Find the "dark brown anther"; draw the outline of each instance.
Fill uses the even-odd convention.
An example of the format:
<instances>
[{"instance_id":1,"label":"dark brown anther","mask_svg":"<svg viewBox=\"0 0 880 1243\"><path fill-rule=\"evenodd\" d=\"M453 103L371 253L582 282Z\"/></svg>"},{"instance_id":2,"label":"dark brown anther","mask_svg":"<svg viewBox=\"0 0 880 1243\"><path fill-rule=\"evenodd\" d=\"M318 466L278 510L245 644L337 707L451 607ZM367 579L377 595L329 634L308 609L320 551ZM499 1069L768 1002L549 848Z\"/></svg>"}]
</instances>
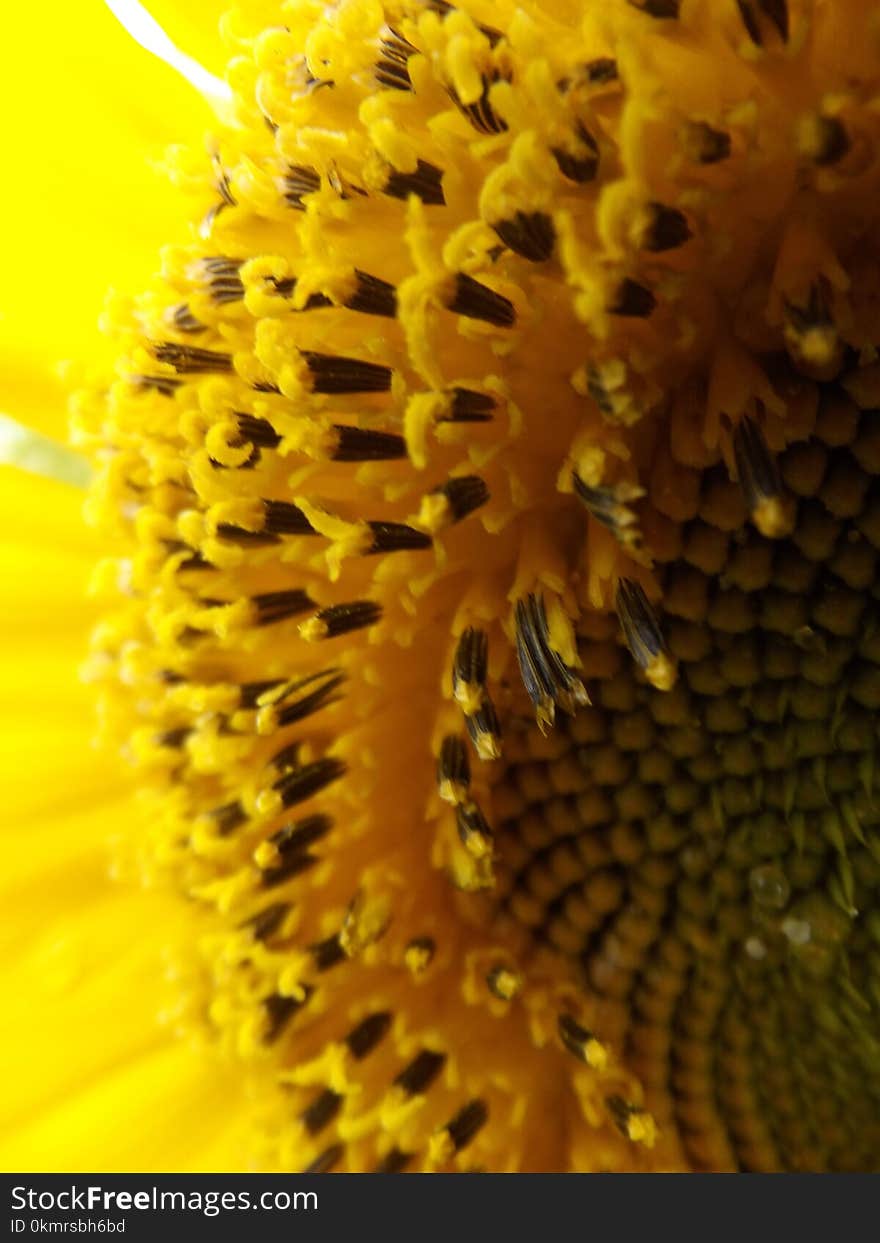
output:
<instances>
[{"instance_id":1,"label":"dark brown anther","mask_svg":"<svg viewBox=\"0 0 880 1243\"><path fill-rule=\"evenodd\" d=\"M618 286L608 308L609 313L628 318L648 318L656 307L656 298L650 289L630 278L624 278Z\"/></svg>"},{"instance_id":2,"label":"dark brown anther","mask_svg":"<svg viewBox=\"0 0 880 1243\"><path fill-rule=\"evenodd\" d=\"M156 735L155 741L157 745L171 749L175 749L181 747L192 732L191 727L186 726L163 731Z\"/></svg>"},{"instance_id":3,"label":"dark brown anther","mask_svg":"<svg viewBox=\"0 0 880 1243\"><path fill-rule=\"evenodd\" d=\"M580 1024L570 1014L559 1014L557 1028L560 1039L566 1050L579 1060L596 1069L602 1069L607 1061L607 1051L591 1032Z\"/></svg>"},{"instance_id":4,"label":"dark brown anther","mask_svg":"<svg viewBox=\"0 0 880 1243\"><path fill-rule=\"evenodd\" d=\"M641 585L633 580L621 578L618 583L615 605L627 645L635 661L644 672L649 682L659 690L670 690L677 677L677 666L668 651L656 613Z\"/></svg>"},{"instance_id":5,"label":"dark brown anther","mask_svg":"<svg viewBox=\"0 0 880 1243\"><path fill-rule=\"evenodd\" d=\"M275 449L281 442L281 437L268 420L247 414L237 414L236 418L239 432L243 439L260 448Z\"/></svg>"},{"instance_id":6,"label":"dark brown anther","mask_svg":"<svg viewBox=\"0 0 880 1243\"><path fill-rule=\"evenodd\" d=\"M305 765L285 774L273 782L272 788L280 794L283 807L288 808L306 800L343 776L347 767L341 760L331 757L325 757L319 760Z\"/></svg>"},{"instance_id":7,"label":"dark brown anther","mask_svg":"<svg viewBox=\"0 0 880 1243\"><path fill-rule=\"evenodd\" d=\"M395 318L397 311L397 293L394 285L380 278L360 270L355 270L356 286L354 291L344 303L346 308L356 312L390 318Z\"/></svg>"},{"instance_id":8,"label":"dark brown anther","mask_svg":"<svg viewBox=\"0 0 880 1243\"><path fill-rule=\"evenodd\" d=\"M447 735L442 742L436 768L436 779L440 796L444 801L455 804L465 801L471 778L470 765L466 749L462 739L455 735Z\"/></svg>"},{"instance_id":9,"label":"dark brown anther","mask_svg":"<svg viewBox=\"0 0 880 1243\"><path fill-rule=\"evenodd\" d=\"M241 300L244 295L244 286L238 273L242 264L241 260L224 256L211 256L200 261L199 268L201 281L206 287L211 300L220 305Z\"/></svg>"},{"instance_id":10,"label":"dark brown anther","mask_svg":"<svg viewBox=\"0 0 880 1243\"><path fill-rule=\"evenodd\" d=\"M291 907L289 903L279 902L271 904L244 922L243 926L250 929L254 940L262 942L268 941L280 928Z\"/></svg>"},{"instance_id":11,"label":"dark brown anther","mask_svg":"<svg viewBox=\"0 0 880 1243\"><path fill-rule=\"evenodd\" d=\"M781 40L787 43L789 36L789 18L787 0L737 0L737 6L744 26L752 42L757 46L764 46L764 40L761 25L761 17L770 23Z\"/></svg>"},{"instance_id":12,"label":"dark brown anther","mask_svg":"<svg viewBox=\"0 0 880 1243\"><path fill-rule=\"evenodd\" d=\"M661 19L675 19L679 17L680 0L626 0L629 4L652 18Z\"/></svg>"},{"instance_id":13,"label":"dark brown anther","mask_svg":"<svg viewBox=\"0 0 880 1243\"><path fill-rule=\"evenodd\" d=\"M239 690L238 707L244 709L253 709L259 706L258 702L261 697L269 691L273 691L285 685L285 679L274 679L270 680L256 681L239 684Z\"/></svg>"},{"instance_id":14,"label":"dark brown anther","mask_svg":"<svg viewBox=\"0 0 880 1243\"><path fill-rule=\"evenodd\" d=\"M562 175L576 184L586 184L593 180L597 174L599 162L599 149L597 143L582 122L578 122L575 129L574 150L563 147L552 147L551 152Z\"/></svg>"},{"instance_id":15,"label":"dark brown anther","mask_svg":"<svg viewBox=\"0 0 880 1243\"><path fill-rule=\"evenodd\" d=\"M389 367L357 359L308 351L299 351L312 376L312 391L316 393L335 394L386 392L391 388L392 371Z\"/></svg>"},{"instance_id":16,"label":"dark brown anther","mask_svg":"<svg viewBox=\"0 0 880 1243\"><path fill-rule=\"evenodd\" d=\"M292 997L273 994L264 999L263 1005L266 1016L266 1026L264 1034L264 1041L268 1044L276 1041L288 1023L299 1010L308 1002L313 990L305 986L301 997Z\"/></svg>"},{"instance_id":17,"label":"dark brown anther","mask_svg":"<svg viewBox=\"0 0 880 1243\"><path fill-rule=\"evenodd\" d=\"M283 178L283 197L288 205L298 210L305 211L304 197L319 190L321 179L316 170L303 165L291 165Z\"/></svg>"},{"instance_id":18,"label":"dark brown anther","mask_svg":"<svg viewBox=\"0 0 880 1243\"><path fill-rule=\"evenodd\" d=\"M652 1143L655 1132L655 1126L650 1116L643 1108L625 1100L617 1094L605 1098L605 1104L612 1121L620 1133L630 1141Z\"/></svg>"},{"instance_id":19,"label":"dark brown anther","mask_svg":"<svg viewBox=\"0 0 880 1243\"><path fill-rule=\"evenodd\" d=\"M386 195L399 199L406 200L412 193L426 205L445 205L445 198L442 187L443 169L419 158L415 171L410 173L391 171L383 191Z\"/></svg>"},{"instance_id":20,"label":"dark brown anther","mask_svg":"<svg viewBox=\"0 0 880 1243\"><path fill-rule=\"evenodd\" d=\"M817 166L826 167L841 161L850 149L850 139L842 122L837 117L820 116L814 121L815 130L812 159Z\"/></svg>"},{"instance_id":21,"label":"dark brown anther","mask_svg":"<svg viewBox=\"0 0 880 1243\"><path fill-rule=\"evenodd\" d=\"M282 278L270 276L265 279L278 296L287 299L292 299L298 286L298 279L294 275ZM320 292L314 291L308 295L305 302L302 306L295 309L299 312L329 307L333 305L332 299Z\"/></svg>"},{"instance_id":22,"label":"dark brown anther","mask_svg":"<svg viewBox=\"0 0 880 1243\"><path fill-rule=\"evenodd\" d=\"M256 625L260 626L272 624L294 617L308 611L314 607L314 603L303 590L289 590L261 594L250 598L256 612Z\"/></svg>"},{"instance_id":23,"label":"dark brown anther","mask_svg":"<svg viewBox=\"0 0 880 1243\"><path fill-rule=\"evenodd\" d=\"M771 453L758 423L749 417L743 417L733 431L733 448L740 487L753 520L759 531L768 538L779 538L791 532L794 515L794 507L790 497L784 492L776 460Z\"/></svg>"},{"instance_id":24,"label":"dark brown anther","mask_svg":"<svg viewBox=\"0 0 880 1243\"><path fill-rule=\"evenodd\" d=\"M327 607L318 611L313 619L304 624L309 628L305 636L310 639L329 639L371 626L379 620L382 614L382 607L374 601L355 601Z\"/></svg>"},{"instance_id":25,"label":"dark brown anther","mask_svg":"<svg viewBox=\"0 0 880 1243\"><path fill-rule=\"evenodd\" d=\"M277 727L282 728L305 719L326 707L340 701L342 697L333 693L346 681L344 673L336 673L300 699L285 702L279 706L277 714Z\"/></svg>"},{"instance_id":26,"label":"dark brown anther","mask_svg":"<svg viewBox=\"0 0 880 1243\"><path fill-rule=\"evenodd\" d=\"M344 1147L339 1144L335 1144L325 1150L304 1169L301 1173L310 1175L328 1173L339 1163L344 1154Z\"/></svg>"},{"instance_id":27,"label":"dark brown anther","mask_svg":"<svg viewBox=\"0 0 880 1243\"><path fill-rule=\"evenodd\" d=\"M285 860L303 852L324 838L332 827L332 820L327 815L315 814L287 824L277 831L268 839Z\"/></svg>"},{"instance_id":28,"label":"dark brown anther","mask_svg":"<svg viewBox=\"0 0 880 1243\"><path fill-rule=\"evenodd\" d=\"M501 727L497 713L487 691L479 708L475 712L465 715L465 722L471 740L479 758L484 761L498 759L501 754Z\"/></svg>"},{"instance_id":29,"label":"dark brown anther","mask_svg":"<svg viewBox=\"0 0 880 1243\"><path fill-rule=\"evenodd\" d=\"M493 223L491 227L505 245L519 255L532 262L543 262L549 260L553 253L556 238L555 229L551 217L545 213L517 211L512 218Z\"/></svg>"},{"instance_id":30,"label":"dark brown anther","mask_svg":"<svg viewBox=\"0 0 880 1243\"><path fill-rule=\"evenodd\" d=\"M448 15L456 11L456 7L447 0L425 0L425 7L445 18ZM504 37L502 32L494 28L475 21L476 26L486 37L489 43L493 47Z\"/></svg>"},{"instance_id":31,"label":"dark brown anther","mask_svg":"<svg viewBox=\"0 0 880 1243\"><path fill-rule=\"evenodd\" d=\"M392 1147L389 1151L371 1171L376 1174L393 1174L402 1173L411 1162L413 1154L407 1153L396 1147Z\"/></svg>"},{"instance_id":32,"label":"dark brown anther","mask_svg":"<svg viewBox=\"0 0 880 1243\"><path fill-rule=\"evenodd\" d=\"M456 1152L460 1151L469 1144L488 1119L488 1108L482 1100L473 1100L464 1106L446 1125L444 1129L448 1134Z\"/></svg>"},{"instance_id":33,"label":"dark brown anther","mask_svg":"<svg viewBox=\"0 0 880 1243\"><path fill-rule=\"evenodd\" d=\"M380 35L380 57L376 66L376 80L381 85L404 91L412 91L412 86L407 65L410 57L418 50L396 30L389 26L385 26Z\"/></svg>"},{"instance_id":34,"label":"dark brown anther","mask_svg":"<svg viewBox=\"0 0 880 1243\"><path fill-rule=\"evenodd\" d=\"M456 91L450 86L446 88L453 101L477 132L487 135L504 133L508 128L506 122L494 110L489 101L489 91L494 82L500 80L500 75L496 73L492 77L482 76L482 93L474 103L465 104L461 101Z\"/></svg>"},{"instance_id":35,"label":"dark brown anther","mask_svg":"<svg viewBox=\"0 0 880 1243\"><path fill-rule=\"evenodd\" d=\"M788 41L790 31L789 26L788 0L756 0L757 7L775 27L782 41Z\"/></svg>"},{"instance_id":36,"label":"dark brown anther","mask_svg":"<svg viewBox=\"0 0 880 1243\"><path fill-rule=\"evenodd\" d=\"M469 626L461 635L457 644L453 662L452 678L453 696L467 715L479 710L486 693L486 680L488 668L488 637L486 632Z\"/></svg>"},{"instance_id":37,"label":"dark brown anther","mask_svg":"<svg viewBox=\"0 0 880 1243\"><path fill-rule=\"evenodd\" d=\"M657 202L646 204L649 216L642 238L642 245L645 250L656 253L678 248L692 237L692 232L684 214L677 209Z\"/></svg>"},{"instance_id":38,"label":"dark brown anther","mask_svg":"<svg viewBox=\"0 0 880 1243\"><path fill-rule=\"evenodd\" d=\"M514 325L516 318L514 306L506 297L464 273L459 273L455 278L454 291L450 300L446 303L447 309L455 313L500 327L508 328Z\"/></svg>"},{"instance_id":39,"label":"dark brown anther","mask_svg":"<svg viewBox=\"0 0 880 1243\"><path fill-rule=\"evenodd\" d=\"M406 442L402 436L392 433L335 424L334 430L337 435L337 443L332 455L333 461L348 462L379 461L401 460L407 456Z\"/></svg>"},{"instance_id":40,"label":"dark brown anther","mask_svg":"<svg viewBox=\"0 0 880 1243\"><path fill-rule=\"evenodd\" d=\"M459 387L452 389L452 400L449 413L437 420L443 422L488 422L493 418L492 412L496 406L496 401L491 395Z\"/></svg>"},{"instance_id":41,"label":"dark brown anther","mask_svg":"<svg viewBox=\"0 0 880 1243\"><path fill-rule=\"evenodd\" d=\"M377 521L369 521L368 524L373 534L373 542L366 551L366 555L373 555L399 551L416 551L430 548L433 542L431 536L422 531L402 523Z\"/></svg>"},{"instance_id":42,"label":"dark brown anther","mask_svg":"<svg viewBox=\"0 0 880 1243\"><path fill-rule=\"evenodd\" d=\"M232 370L232 359L230 354L171 342L159 342L152 345L152 352L157 361L173 366L177 374L201 374L213 372L228 372Z\"/></svg>"},{"instance_id":43,"label":"dark brown anther","mask_svg":"<svg viewBox=\"0 0 880 1243\"><path fill-rule=\"evenodd\" d=\"M345 1043L352 1056L357 1060L361 1060L374 1050L385 1037L391 1026L392 1016L389 1012L377 1012L370 1015L357 1024L345 1038Z\"/></svg>"},{"instance_id":44,"label":"dark brown anther","mask_svg":"<svg viewBox=\"0 0 880 1243\"><path fill-rule=\"evenodd\" d=\"M343 1097L329 1088L320 1092L299 1117L308 1133L312 1136L319 1134L337 1115L343 1102Z\"/></svg>"},{"instance_id":45,"label":"dark brown anther","mask_svg":"<svg viewBox=\"0 0 880 1243\"><path fill-rule=\"evenodd\" d=\"M489 490L484 480L480 476L469 475L450 478L443 484L432 490L429 495L442 494L448 504L449 520L453 523L457 523L479 508L489 500Z\"/></svg>"},{"instance_id":46,"label":"dark brown anther","mask_svg":"<svg viewBox=\"0 0 880 1243\"><path fill-rule=\"evenodd\" d=\"M227 836L246 822L248 818L240 802L236 800L212 810L209 814L215 825L219 836Z\"/></svg>"},{"instance_id":47,"label":"dark brown anther","mask_svg":"<svg viewBox=\"0 0 880 1243\"><path fill-rule=\"evenodd\" d=\"M575 493L592 516L610 530L621 545L636 553L643 548L643 539L636 514L630 503L644 497L644 490L636 484L624 482L602 487L590 487L574 472L571 478Z\"/></svg>"},{"instance_id":48,"label":"dark brown anther","mask_svg":"<svg viewBox=\"0 0 880 1243\"><path fill-rule=\"evenodd\" d=\"M457 804L455 811L459 838L466 850L476 859L483 859L492 854L494 835L480 807L473 801Z\"/></svg>"},{"instance_id":49,"label":"dark brown anther","mask_svg":"<svg viewBox=\"0 0 880 1243\"><path fill-rule=\"evenodd\" d=\"M216 532L218 538L244 545L262 545L278 543L281 536L304 535L316 534L314 530L300 509L291 503L272 500L263 500L264 511L263 526L260 531L251 531L230 523L219 523Z\"/></svg>"},{"instance_id":50,"label":"dark brown anther","mask_svg":"<svg viewBox=\"0 0 880 1243\"><path fill-rule=\"evenodd\" d=\"M731 152L731 138L727 132L716 129L704 122L687 122L682 132L682 139L685 150L698 164L709 165L728 159Z\"/></svg>"},{"instance_id":51,"label":"dark brown anther","mask_svg":"<svg viewBox=\"0 0 880 1243\"><path fill-rule=\"evenodd\" d=\"M617 80L619 76L617 62L611 57L600 57L589 62L583 66L584 78L592 85L604 85Z\"/></svg>"},{"instance_id":52,"label":"dark brown anther","mask_svg":"<svg viewBox=\"0 0 880 1243\"><path fill-rule=\"evenodd\" d=\"M347 960L347 956L340 942L338 933L320 942L314 943L308 947L316 970L321 973Z\"/></svg>"},{"instance_id":53,"label":"dark brown anther","mask_svg":"<svg viewBox=\"0 0 880 1243\"><path fill-rule=\"evenodd\" d=\"M181 387L182 381L172 377L166 376L134 375L130 377L130 382L138 389L142 391L154 391L166 397L173 397L176 391Z\"/></svg>"},{"instance_id":54,"label":"dark brown anther","mask_svg":"<svg viewBox=\"0 0 880 1243\"><path fill-rule=\"evenodd\" d=\"M171 309L169 315L169 320L173 328L183 334L197 334L206 330L206 326L193 315L188 303L182 303Z\"/></svg>"},{"instance_id":55,"label":"dark brown anther","mask_svg":"<svg viewBox=\"0 0 880 1243\"><path fill-rule=\"evenodd\" d=\"M200 228L200 235L204 238L209 237L215 220L220 213L227 207L236 206L237 202L232 194L230 179L218 154L216 152L212 157L212 162L215 172L215 188L220 197L218 202L212 206L202 221Z\"/></svg>"},{"instance_id":56,"label":"dark brown anther","mask_svg":"<svg viewBox=\"0 0 880 1243\"><path fill-rule=\"evenodd\" d=\"M423 1094L435 1080L441 1071L447 1059L445 1054L423 1049L416 1056L394 1079L393 1086L399 1088L408 1098Z\"/></svg>"},{"instance_id":57,"label":"dark brown anther","mask_svg":"<svg viewBox=\"0 0 880 1243\"><path fill-rule=\"evenodd\" d=\"M572 714L578 706L588 702L586 691L574 672L551 645L545 606L541 597L530 593L526 598L517 602L515 612L517 657L524 685L535 708L539 725L553 724L557 705Z\"/></svg>"}]
</instances>

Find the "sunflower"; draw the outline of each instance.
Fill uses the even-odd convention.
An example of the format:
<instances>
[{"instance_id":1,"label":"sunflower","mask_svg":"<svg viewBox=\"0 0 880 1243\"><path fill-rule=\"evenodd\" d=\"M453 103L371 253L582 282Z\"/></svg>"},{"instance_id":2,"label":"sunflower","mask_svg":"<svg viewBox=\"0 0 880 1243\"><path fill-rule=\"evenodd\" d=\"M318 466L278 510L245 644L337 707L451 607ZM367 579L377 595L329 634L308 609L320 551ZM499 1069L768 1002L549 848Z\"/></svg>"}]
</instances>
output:
<instances>
[{"instance_id":1,"label":"sunflower","mask_svg":"<svg viewBox=\"0 0 880 1243\"><path fill-rule=\"evenodd\" d=\"M191 1117L177 1074L220 1115L235 1146L252 1114L249 1156L206 1154L182 1131L190 1162L247 1160L260 1168L314 1171L868 1170L880 1158L880 825L874 757L880 686L875 564L880 542L877 188L879 179L880 11L860 0L609 0L605 3L251 0L223 20L232 96L204 154L176 150L171 175L192 208L154 275L114 296L105 312L109 359L96 358L74 396L74 436L95 467L88 508L102 557L92 580L99 614L88 671L105 731L135 772L137 828L119 834L116 868L150 883L146 895L117 894L83 920L101 948L90 985L115 1015L155 969L153 926L171 946L167 1099ZM60 903L44 876L27 916L77 936L81 845L108 824L94 790L67 791L42 859L67 860ZM48 1059L105 1111L109 1015L81 1051ZM156 1036L133 1009L117 1023L132 1068L122 1091L155 1099L140 1047ZM96 1124L60 1110L51 1074L45 1135ZM46 497L24 487L15 514L27 510L52 544ZM135 820L131 796L110 814Z\"/></svg>"}]
</instances>

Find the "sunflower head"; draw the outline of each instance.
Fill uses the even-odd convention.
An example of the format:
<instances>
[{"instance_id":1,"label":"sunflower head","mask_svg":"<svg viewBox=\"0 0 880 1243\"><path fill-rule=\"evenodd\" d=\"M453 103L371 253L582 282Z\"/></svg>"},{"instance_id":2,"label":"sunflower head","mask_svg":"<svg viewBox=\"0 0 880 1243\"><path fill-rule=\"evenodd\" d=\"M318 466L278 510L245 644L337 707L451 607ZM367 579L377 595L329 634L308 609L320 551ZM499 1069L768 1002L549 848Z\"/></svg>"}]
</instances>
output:
<instances>
[{"instance_id":1,"label":"sunflower head","mask_svg":"<svg viewBox=\"0 0 880 1243\"><path fill-rule=\"evenodd\" d=\"M150 792L141 859L207 912L192 1008L260 1084L267 1163L303 1170L532 1170L870 1168L880 1140L879 838L874 756L880 687L875 564L880 541L876 204L880 27L871 4L796 0L610 0L606 3L294 2L243 5L226 23L236 117L215 135L209 158L178 155L175 175L194 202L191 240L166 251L153 288L110 309L118 372L78 398L77 424L99 467L91 508L121 543L98 578L111 599L93 656L108 716Z\"/></svg>"}]
</instances>

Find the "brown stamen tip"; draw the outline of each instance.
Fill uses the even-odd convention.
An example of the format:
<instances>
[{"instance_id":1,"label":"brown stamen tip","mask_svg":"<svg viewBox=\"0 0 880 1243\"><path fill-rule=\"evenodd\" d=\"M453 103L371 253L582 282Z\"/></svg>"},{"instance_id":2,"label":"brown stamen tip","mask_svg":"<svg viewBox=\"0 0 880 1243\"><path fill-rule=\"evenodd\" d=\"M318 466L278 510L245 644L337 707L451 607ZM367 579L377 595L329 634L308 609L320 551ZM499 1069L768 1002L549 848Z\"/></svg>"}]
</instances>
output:
<instances>
[{"instance_id":1,"label":"brown stamen tip","mask_svg":"<svg viewBox=\"0 0 880 1243\"><path fill-rule=\"evenodd\" d=\"M228 372L232 370L232 357L227 353L219 352L192 346L169 342L161 342L153 344L152 351L157 361L171 365L178 374L200 374L214 372Z\"/></svg>"},{"instance_id":2,"label":"brown stamen tip","mask_svg":"<svg viewBox=\"0 0 880 1243\"><path fill-rule=\"evenodd\" d=\"M436 776L439 794L444 801L456 805L466 800L471 777L469 759L463 742L457 735L447 735L442 742L436 769Z\"/></svg>"},{"instance_id":3,"label":"brown stamen tip","mask_svg":"<svg viewBox=\"0 0 880 1243\"><path fill-rule=\"evenodd\" d=\"M410 173L395 171L391 172L384 188L385 195L405 200L413 193L423 204L433 206L445 206L445 198L442 186L443 169L419 158L415 171Z\"/></svg>"},{"instance_id":4,"label":"brown stamen tip","mask_svg":"<svg viewBox=\"0 0 880 1243\"><path fill-rule=\"evenodd\" d=\"M373 542L366 551L368 555L387 553L395 551L418 551L432 547L432 540L430 535L407 524L391 522L369 521L368 525L373 534Z\"/></svg>"},{"instance_id":5,"label":"brown stamen tip","mask_svg":"<svg viewBox=\"0 0 880 1243\"><path fill-rule=\"evenodd\" d=\"M473 801L456 805L456 821L460 840L470 855L477 860L491 856L493 844L492 830L478 805Z\"/></svg>"},{"instance_id":6,"label":"brown stamen tip","mask_svg":"<svg viewBox=\"0 0 880 1243\"><path fill-rule=\"evenodd\" d=\"M469 627L462 634L458 642L453 661L453 697L467 715L472 715L479 711L486 693L485 686L488 668L488 637L484 631Z\"/></svg>"},{"instance_id":7,"label":"brown stamen tip","mask_svg":"<svg viewBox=\"0 0 880 1243\"><path fill-rule=\"evenodd\" d=\"M387 1011L381 1011L369 1015L358 1023L347 1035L344 1042L349 1052L355 1060L360 1061L370 1054L381 1042L385 1037L390 1029L393 1015Z\"/></svg>"},{"instance_id":8,"label":"brown stamen tip","mask_svg":"<svg viewBox=\"0 0 880 1243\"><path fill-rule=\"evenodd\" d=\"M646 205L647 218L643 229L642 240L642 247L651 252L658 253L680 247L693 236L689 223L684 213L677 209L658 202L652 202Z\"/></svg>"},{"instance_id":9,"label":"brown stamen tip","mask_svg":"<svg viewBox=\"0 0 880 1243\"><path fill-rule=\"evenodd\" d=\"M313 1160L301 1173L310 1175L328 1173L339 1164L344 1154L344 1147L340 1144L335 1144L326 1149Z\"/></svg>"},{"instance_id":10,"label":"brown stamen tip","mask_svg":"<svg viewBox=\"0 0 880 1243\"><path fill-rule=\"evenodd\" d=\"M590 1031L582 1026L569 1014L561 1014L558 1019L558 1032L562 1043L569 1053L594 1069L603 1070L607 1064L608 1056L605 1048Z\"/></svg>"},{"instance_id":11,"label":"brown stamen tip","mask_svg":"<svg viewBox=\"0 0 880 1243\"><path fill-rule=\"evenodd\" d=\"M301 637L310 642L333 638L375 624L382 615L382 607L373 601L355 601L327 607L318 611L313 617L300 625L299 630Z\"/></svg>"},{"instance_id":12,"label":"brown stamen tip","mask_svg":"<svg viewBox=\"0 0 880 1243\"><path fill-rule=\"evenodd\" d=\"M288 808L306 800L343 776L346 771L346 765L336 758L327 757L297 768L277 779L271 788L279 793L283 807Z\"/></svg>"},{"instance_id":13,"label":"brown stamen tip","mask_svg":"<svg viewBox=\"0 0 880 1243\"><path fill-rule=\"evenodd\" d=\"M660 690L670 690L677 680L677 667L666 646L657 616L641 585L632 580L621 578L618 583L615 605L627 645L635 661L643 670L649 682Z\"/></svg>"},{"instance_id":14,"label":"brown stamen tip","mask_svg":"<svg viewBox=\"0 0 880 1243\"><path fill-rule=\"evenodd\" d=\"M594 138L582 123L578 121L569 147L554 146L551 151L561 174L567 179L577 184L587 184L596 178L599 165L599 147Z\"/></svg>"},{"instance_id":15,"label":"brown stamen tip","mask_svg":"<svg viewBox=\"0 0 880 1243\"><path fill-rule=\"evenodd\" d=\"M298 210L305 210L304 196L317 192L320 188L321 178L315 169L300 165L290 165L283 179L283 196L288 205Z\"/></svg>"},{"instance_id":16,"label":"brown stamen tip","mask_svg":"<svg viewBox=\"0 0 880 1243\"><path fill-rule=\"evenodd\" d=\"M312 376L312 392L338 395L352 393L386 392L391 388L392 371L390 367L358 359L307 351L299 351Z\"/></svg>"},{"instance_id":17,"label":"brown stamen tip","mask_svg":"<svg viewBox=\"0 0 880 1243\"><path fill-rule=\"evenodd\" d=\"M576 704L586 704L587 696L583 685L551 645L545 607L541 597L531 594L524 599L517 602L515 612L517 657L524 686L535 708L539 724L553 725L556 705L571 713Z\"/></svg>"},{"instance_id":18,"label":"brown stamen tip","mask_svg":"<svg viewBox=\"0 0 880 1243\"><path fill-rule=\"evenodd\" d=\"M544 262L551 258L555 246L556 234L552 219L547 213L517 211L514 216L506 220L493 222L492 228L504 244L522 257L532 262Z\"/></svg>"},{"instance_id":19,"label":"brown stamen tip","mask_svg":"<svg viewBox=\"0 0 880 1243\"><path fill-rule=\"evenodd\" d=\"M446 1061L446 1055L427 1049L422 1049L415 1057L394 1079L393 1086L401 1091L407 1098L423 1094L438 1077Z\"/></svg>"},{"instance_id":20,"label":"brown stamen tip","mask_svg":"<svg viewBox=\"0 0 880 1243\"><path fill-rule=\"evenodd\" d=\"M736 426L733 436L733 447L740 487L757 529L768 538L781 538L791 533L794 525L795 509L794 500L784 492L775 458L771 454L759 425L752 418L744 417Z\"/></svg>"},{"instance_id":21,"label":"brown stamen tip","mask_svg":"<svg viewBox=\"0 0 880 1243\"><path fill-rule=\"evenodd\" d=\"M653 18L660 19L675 19L679 17L680 0L627 0L628 4Z\"/></svg>"},{"instance_id":22,"label":"brown stamen tip","mask_svg":"<svg viewBox=\"0 0 880 1243\"><path fill-rule=\"evenodd\" d=\"M464 104L453 87L448 87L448 92L456 106L477 132L486 135L505 133L508 128L507 124L492 107L489 100L489 92L493 82L499 80L500 75L496 73L491 76L482 75L482 93L475 102Z\"/></svg>"},{"instance_id":23,"label":"brown stamen tip","mask_svg":"<svg viewBox=\"0 0 880 1243\"><path fill-rule=\"evenodd\" d=\"M464 273L458 273L454 279L454 287L450 300L445 304L450 311L500 327L508 328L514 325L516 318L515 310L510 300L494 290Z\"/></svg>"},{"instance_id":24,"label":"brown stamen tip","mask_svg":"<svg viewBox=\"0 0 880 1243\"><path fill-rule=\"evenodd\" d=\"M630 278L624 278L618 286L608 308L609 313L627 318L646 318L650 316L657 304L656 298L652 291L645 286Z\"/></svg>"},{"instance_id":25,"label":"brown stamen tip","mask_svg":"<svg viewBox=\"0 0 880 1243\"><path fill-rule=\"evenodd\" d=\"M256 625L261 626L273 624L293 617L314 607L314 603L303 590L287 590L260 594L251 598L256 612Z\"/></svg>"}]
</instances>

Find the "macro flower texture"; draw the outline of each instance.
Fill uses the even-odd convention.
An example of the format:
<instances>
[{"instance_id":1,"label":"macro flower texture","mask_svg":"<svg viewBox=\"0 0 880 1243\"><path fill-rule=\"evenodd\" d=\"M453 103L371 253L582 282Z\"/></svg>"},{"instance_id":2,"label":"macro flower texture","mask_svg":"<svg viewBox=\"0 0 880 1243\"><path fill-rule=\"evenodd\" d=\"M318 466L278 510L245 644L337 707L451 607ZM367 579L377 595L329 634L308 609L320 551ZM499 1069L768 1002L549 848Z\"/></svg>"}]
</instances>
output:
<instances>
[{"instance_id":1,"label":"macro flower texture","mask_svg":"<svg viewBox=\"0 0 880 1243\"><path fill-rule=\"evenodd\" d=\"M169 0L148 7L220 87L213 103L134 42L100 5L54 6L46 42L26 13L21 24L38 63L32 108L12 129L18 188L30 187L7 211L11 308L2 317L4 412L33 433L30 461L3 467L4 996L9 1089L0 1161L33 1169L266 1170L311 1172L873 1172L880 1168L880 5L870 0L247 0L223 14ZM3 75L17 102L36 70L25 62Z\"/></svg>"}]
</instances>

